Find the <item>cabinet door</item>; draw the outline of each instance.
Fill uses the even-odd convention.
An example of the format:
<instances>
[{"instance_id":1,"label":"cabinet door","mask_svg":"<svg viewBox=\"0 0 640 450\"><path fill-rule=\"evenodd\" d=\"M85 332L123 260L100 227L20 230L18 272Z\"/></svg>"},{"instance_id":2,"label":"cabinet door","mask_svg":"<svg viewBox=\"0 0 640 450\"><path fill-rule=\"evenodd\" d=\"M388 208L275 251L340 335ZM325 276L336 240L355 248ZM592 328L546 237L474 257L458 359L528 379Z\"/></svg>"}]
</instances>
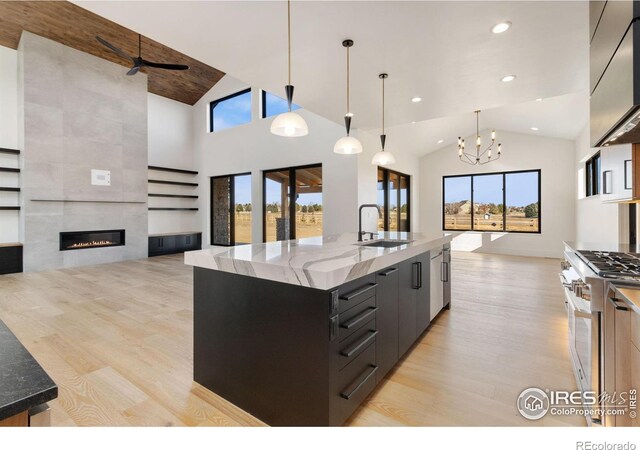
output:
<instances>
[{"instance_id":1,"label":"cabinet door","mask_svg":"<svg viewBox=\"0 0 640 450\"><path fill-rule=\"evenodd\" d=\"M402 261L399 265L398 313L398 354L401 358L411 346L416 338L416 298L418 286L418 266L416 258Z\"/></svg>"},{"instance_id":2,"label":"cabinet door","mask_svg":"<svg viewBox=\"0 0 640 450\"><path fill-rule=\"evenodd\" d=\"M440 312L444 305L444 275L443 252L441 251L437 252L433 251L430 263L430 321Z\"/></svg>"},{"instance_id":3,"label":"cabinet door","mask_svg":"<svg viewBox=\"0 0 640 450\"><path fill-rule=\"evenodd\" d=\"M450 245L446 244L444 248L443 253L443 275L444 279L443 286L443 307L449 309L451 302L451 254Z\"/></svg>"},{"instance_id":4,"label":"cabinet door","mask_svg":"<svg viewBox=\"0 0 640 450\"><path fill-rule=\"evenodd\" d=\"M399 276L400 272L398 266L394 266L378 272L376 276L376 281L378 285L376 289L376 305L378 309L376 313L376 325L379 333L376 339L376 360L378 367L378 380L382 379L395 364L399 360L398 335L398 298Z\"/></svg>"},{"instance_id":5,"label":"cabinet door","mask_svg":"<svg viewBox=\"0 0 640 450\"><path fill-rule=\"evenodd\" d=\"M427 328L430 322L430 253L426 252L416 257L416 261L418 265L417 270L418 278L417 282L418 288L416 294L416 337L423 333Z\"/></svg>"},{"instance_id":6,"label":"cabinet door","mask_svg":"<svg viewBox=\"0 0 640 450\"><path fill-rule=\"evenodd\" d=\"M632 155L631 144L624 144L601 149L601 168L602 172L601 177L601 197L603 202L615 202L632 198L632 181L633 173L631 165Z\"/></svg>"}]
</instances>

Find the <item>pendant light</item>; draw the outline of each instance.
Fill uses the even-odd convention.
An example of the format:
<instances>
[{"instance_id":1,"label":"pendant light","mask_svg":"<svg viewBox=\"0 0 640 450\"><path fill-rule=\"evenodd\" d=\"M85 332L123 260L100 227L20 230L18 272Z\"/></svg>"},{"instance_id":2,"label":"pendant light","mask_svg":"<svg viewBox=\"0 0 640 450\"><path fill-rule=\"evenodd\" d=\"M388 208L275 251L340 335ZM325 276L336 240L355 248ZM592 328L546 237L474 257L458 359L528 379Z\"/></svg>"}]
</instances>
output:
<instances>
[{"instance_id":1,"label":"pendant light","mask_svg":"<svg viewBox=\"0 0 640 450\"><path fill-rule=\"evenodd\" d=\"M334 146L334 152L338 154L355 154L363 152L362 145L358 139L350 136L350 132L351 122L353 115L350 110L350 67L349 50L354 44L353 40L347 39L342 42L343 47L345 47L347 51L346 70L346 113L344 118L346 130L346 136L339 139Z\"/></svg>"},{"instance_id":2,"label":"pendant light","mask_svg":"<svg viewBox=\"0 0 640 450\"><path fill-rule=\"evenodd\" d=\"M378 76L382 81L382 134L380 135L381 145L382 150L376 153L373 157L371 163L378 166L385 166L393 164L396 162L395 157L389 152L385 150L385 146L386 136L384 130L384 119L385 97L384 82L387 77L388 79L388 74L383 73Z\"/></svg>"},{"instance_id":3,"label":"pendant light","mask_svg":"<svg viewBox=\"0 0 640 450\"><path fill-rule=\"evenodd\" d=\"M294 91L294 87L291 83L291 1L287 0L288 28L288 83L285 87L288 108L288 112L282 113L275 117L271 124L270 130L272 134L288 137L298 137L308 135L308 127L304 119L298 114L291 111Z\"/></svg>"}]
</instances>

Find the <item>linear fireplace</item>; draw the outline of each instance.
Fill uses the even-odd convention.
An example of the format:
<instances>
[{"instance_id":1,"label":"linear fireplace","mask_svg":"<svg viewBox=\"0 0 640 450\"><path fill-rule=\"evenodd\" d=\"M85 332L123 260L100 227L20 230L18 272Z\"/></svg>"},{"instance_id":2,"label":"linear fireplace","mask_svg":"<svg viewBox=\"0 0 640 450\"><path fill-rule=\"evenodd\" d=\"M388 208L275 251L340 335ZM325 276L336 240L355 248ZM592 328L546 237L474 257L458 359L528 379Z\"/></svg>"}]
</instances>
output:
<instances>
[{"instance_id":1,"label":"linear fireplace","mask_svg":"<svg viewBox=\"0 0 640 450\"><path fill-rule=\"evenodd\" d=\"M118 230L102 230L86 231L60 232L60 251L71 250L75 250L100 247L125 246L125 229Z\"/></svg>"}]
</instances>

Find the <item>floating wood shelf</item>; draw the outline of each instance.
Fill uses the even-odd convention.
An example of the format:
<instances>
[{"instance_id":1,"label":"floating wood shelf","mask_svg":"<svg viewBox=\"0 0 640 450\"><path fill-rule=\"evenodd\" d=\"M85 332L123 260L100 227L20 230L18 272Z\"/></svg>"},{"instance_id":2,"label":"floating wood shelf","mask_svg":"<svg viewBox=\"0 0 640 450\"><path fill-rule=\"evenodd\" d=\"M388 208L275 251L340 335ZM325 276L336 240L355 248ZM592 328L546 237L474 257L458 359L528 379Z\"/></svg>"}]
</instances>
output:
<instances>
[{"instance_id":1,"label":"floating wood shelf","mask_svg":"<svg viewBox=\"0 0 640 450\"><path fill-rule=\"evenodd\" d=\"M143 204L147 202L142 201L130 201L108 200L79 200L57 199L31 199L31 201L38 202L58 202L91 203L111 203L134 204Z\"/></svg>"},{"instance_id":2,"label":"floating wood shelf","mask_svg":"<svg viewBox=\"0 0 640 450\"><path fill-rule=\"evenodd\" d=\"M150 211L197 211L200 209L198 208L173 208L155 207L151 207L147 209Z\"/></svg>"},{"instance_id":3,"label":"floating wood shelf","mask_svg":"<svg viewBox=\"0 0 640 450\"><path fill-rule=\"evenodd\" d=\"M19 173L20 171L20 169L18 168L4 167L0 167L0 172L8 172Z\"/></svg>"},{"instance_id":4,"label":"floating wood shelf","mask_svg":"<svg viewBox=\"0 0 640 450\"><path fill-rule=\"evenodd\" d=\"M1 211L16 210L14 211L20 210L20 206L0 206L0 211Z\"/></svg>"},{"instance_id":5,"label":"floating wood shelf","mask_svg":"<svg viewBox=\"0 0 640 450\"><path fill-rule=\"evenodd\" d=\"M196 199L199 197L196 195L185 195L169 194L165 194L149 193L148 196L151 197L175 198L181 198Z\"/></svg>"},{"instance_id":6,"label":"floating wood shelf","mask_svg":"<svg viewBox=\"0 0 640 450\"><path fill-rule=\"evenodd\" d=\"M18 187L0 187L0 191L9 192L20 192L20 188Z\"/></svg>"},{"instance_id":7,"label":"floating wood shelf","mask_svg":"<svg viewBox=\"0 0 640 450\"><path fill-rule=\"evenodd\" d=\"M0 153L13 154L18 155L20 154L20 150L4 148L0 148Z\"/></svg>"},{"instance_id":8,"label":"floating wood shelf","mask_svg":"<svg viewBox=\"0 0 640 450\"><path fill-rule=\"evenodd\" d=\"M149 179L148 182L150 183L161 184L174 185L189 186L196 187L199 185L196 183L182 182L161 180Z\"/></svg>"},{"instance_id":9,"label":"floating wood shelf","mask_svg":"<svg viewBox=\"0 0 640 450\"><path fill-rule=\"evenodd\" d=\"M176 173L188 174L193 175L197 175L198 173L199 172L190 170L182 169L170 168L155 166L148 166L148 169L151 170L162 171Z\"/></svg>"}]
</instances>

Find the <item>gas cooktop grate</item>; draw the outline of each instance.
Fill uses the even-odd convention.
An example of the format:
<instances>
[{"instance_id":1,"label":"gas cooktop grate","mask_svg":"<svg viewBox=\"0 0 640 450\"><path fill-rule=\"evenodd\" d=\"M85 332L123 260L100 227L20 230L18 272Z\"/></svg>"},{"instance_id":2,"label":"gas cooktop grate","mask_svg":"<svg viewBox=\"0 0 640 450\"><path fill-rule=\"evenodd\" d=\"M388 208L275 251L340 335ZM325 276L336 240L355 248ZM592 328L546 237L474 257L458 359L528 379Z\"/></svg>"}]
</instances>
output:
<instances>
[{"instance_id":1,"label":"gas cooktop grate","mask_svg":"<svg viewBox=\"0 0 640 450\"><path fill-rule=\"evenodd\" d=\"M634 253L615 252L593 251L579 250L576 254L599 276L605 278L636 278L640 279L640 254Z\"/></svg>"}]
</instances>

